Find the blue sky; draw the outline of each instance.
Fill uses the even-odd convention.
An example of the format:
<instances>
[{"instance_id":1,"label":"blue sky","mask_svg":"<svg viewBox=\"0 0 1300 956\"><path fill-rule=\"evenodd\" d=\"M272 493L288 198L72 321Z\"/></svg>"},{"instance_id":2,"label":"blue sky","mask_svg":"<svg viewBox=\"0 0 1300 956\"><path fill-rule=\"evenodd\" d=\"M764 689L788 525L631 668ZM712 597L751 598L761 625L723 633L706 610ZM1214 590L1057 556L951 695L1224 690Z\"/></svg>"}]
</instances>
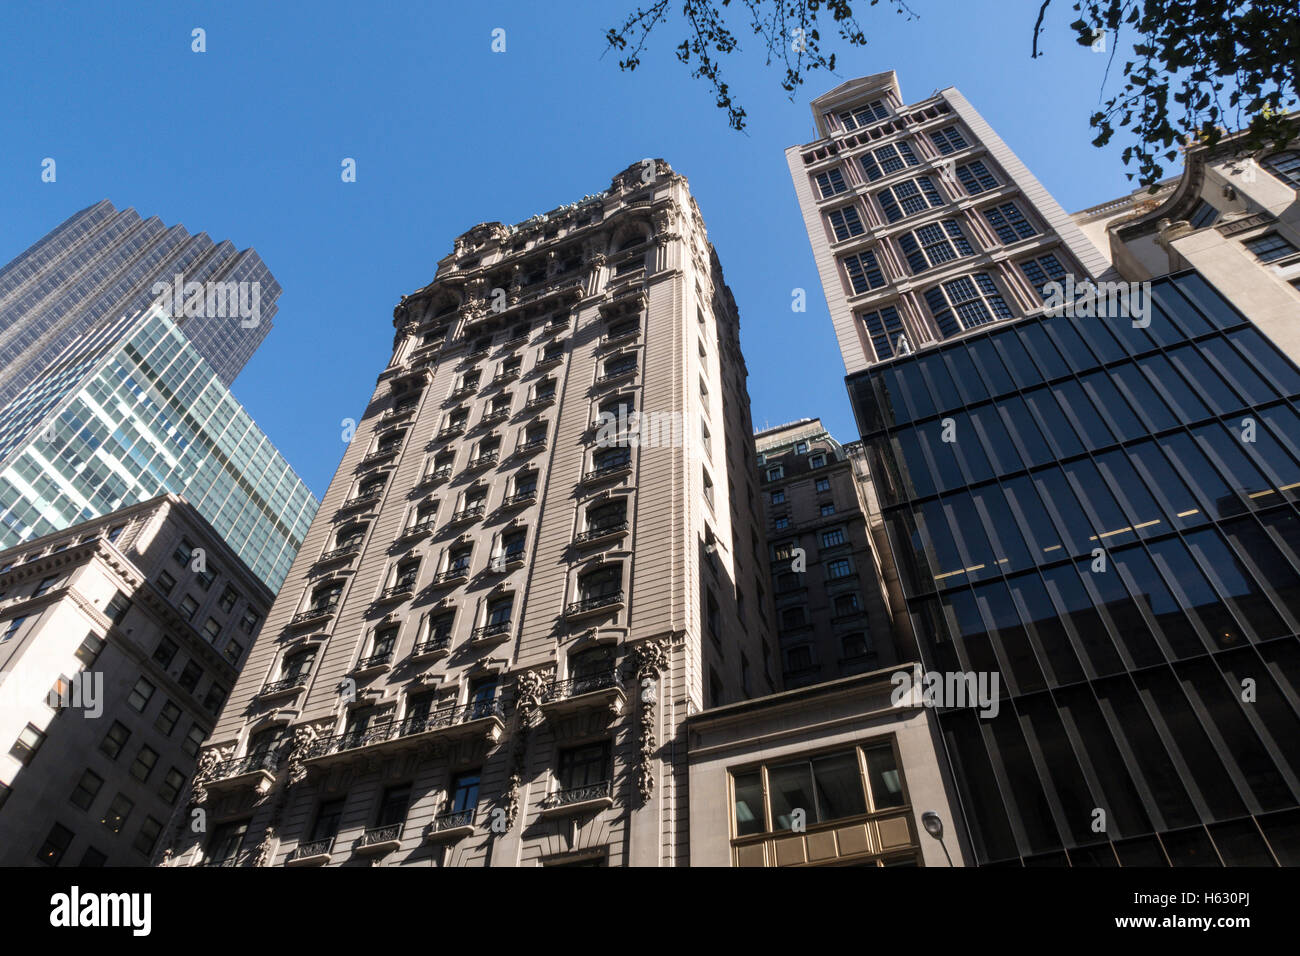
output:
<instances>
[{"instance_id":1,"label":"blue sky","mask_svg":"<svg viewBox=\"0 0 1300 956\"><path fill-rule=\"evenodd\" d=\"M9 12L0 41L6 114L0 156L0 262L9 260L73 212L101 199L259 251L284 288L273 330L234 386L235 393L319 497L344 451L340 421L359 417L391 350L391 309L401 295L426 284L455 236L482 220L514 222L606 188L613 174L646 156L662 157L688 178L739 306L755 427L818 414L841 441L855 437L840 360L784 159L783 148L815 138L807 100L851 77L895 68L908 102L956 85L1071 212L1131 190L1120 157L1122 134L1104 151L1093 149L1087 119L1097 103L1106 58L1073 44L1067 0L1058 0L1039 61L1028 57L1038 0L910 0L921 19L909 22L882 7L864 9L866 49L840 49L838 76L815 75L791 103L754 39L728 62L729 80L749 115L746 133L731 132L708 91L672 55L678 36L665 32L653 41L636 73L622 73L602 37L637 0L586 2L174 2L28 4ZM808 312L791 313L791 289L808 289ZM206 29L207 53L191 53L191 29ZM43 158L57 160L57 182L40 181ZM340 162L356 159L357 182L341 182ZM491 52L492 30L506 30L506 52Z\"/></svg>"}]
</instances>

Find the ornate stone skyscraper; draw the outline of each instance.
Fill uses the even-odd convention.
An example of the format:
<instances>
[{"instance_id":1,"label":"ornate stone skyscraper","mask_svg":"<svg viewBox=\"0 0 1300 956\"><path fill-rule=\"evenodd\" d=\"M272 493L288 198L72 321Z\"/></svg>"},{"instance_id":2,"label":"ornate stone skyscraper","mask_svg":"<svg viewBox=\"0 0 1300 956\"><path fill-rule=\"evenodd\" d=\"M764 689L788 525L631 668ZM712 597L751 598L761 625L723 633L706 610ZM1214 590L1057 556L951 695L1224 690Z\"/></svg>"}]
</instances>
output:
<instances>
[{"instance_id":1,"label":"ornate stone skyscraper","mask_svg":"<svg viewBox=\"0 0 1300 956\"><path fill-rule=\"evenodd\" d=\"M393 353L206 751L193 796L209 824L201 837L178 826L169 860L189 865L342 865L678 865L688 862L684 720L702 708L774 690L767 551L757 498L749 411L736 308L685 180L661 161L645 160L617 175L607 191L513 226L485 223L460 236L428 285L403 298L395 312Z\"/></svg>"}]
</instances>

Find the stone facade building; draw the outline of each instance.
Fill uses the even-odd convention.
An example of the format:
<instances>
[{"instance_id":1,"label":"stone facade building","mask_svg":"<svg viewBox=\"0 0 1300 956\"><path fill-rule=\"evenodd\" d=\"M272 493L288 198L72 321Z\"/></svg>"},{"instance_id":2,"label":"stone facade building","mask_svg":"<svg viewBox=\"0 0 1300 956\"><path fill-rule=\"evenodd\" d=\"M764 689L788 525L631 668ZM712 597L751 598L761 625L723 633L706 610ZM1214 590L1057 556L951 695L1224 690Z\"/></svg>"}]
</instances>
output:
<instances>
[{"instance_id":1,"label":"stone facade building","mask_svg":"<svg viewBox=\"0 0 1300 956\"><path fill-rule=\"evenodd\" d=\"M181 836L172 862L196 865L681 865L689 862L684 721L695 711L777 689L770 591L736 308L685 180L661 161L645 161L618 174L607 191L513 226L485 223L459 237L428 285L401 299L391 357L206 752L193 797L210 824L202 837Z\"/></svg>"},{"instance_id":2,"label":"stone facade building","mask_svg":"<svg viewBox=\"0 0 1300 956\"><path fill-rule=\"evenodd\" d=\"M145 866L159 854L167 827L184 822L177 814L196 767L196 760L271 605L272 595L188 502L166 494L0 552L0 744L0 865Z\"/></svg>"}]
</instances>

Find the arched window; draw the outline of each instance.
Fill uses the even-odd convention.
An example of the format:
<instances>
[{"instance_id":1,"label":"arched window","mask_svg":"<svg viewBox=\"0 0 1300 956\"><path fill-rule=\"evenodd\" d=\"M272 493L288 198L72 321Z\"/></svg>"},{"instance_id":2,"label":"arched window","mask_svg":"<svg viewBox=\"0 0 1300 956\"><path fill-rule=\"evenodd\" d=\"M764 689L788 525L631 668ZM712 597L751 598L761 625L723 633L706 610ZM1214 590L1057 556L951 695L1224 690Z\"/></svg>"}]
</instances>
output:
<instances>
[{"instance_id":1,"label":"arched window","mask_svg":"<svg viewBox=\"0 0 1300 956\"><path fill-rule=\"evenodd\" d=\"M1271 155L1263 161L1263 165L1275 176L1288 184L1291 188L1300 190L1300 152L1288 151Z\"/></svg>"},{"instance_id":2,"label":"arched window","mask_svg":"<svg viewBox=\"0 0 1300 956\"><path fill-rule=\"evenodd\" d=\"M316 611L331 611L336 607L343 588L343 581L333 581L324 584L316 588L312 593L311 610Z\"/></svg>"}]
</instances>

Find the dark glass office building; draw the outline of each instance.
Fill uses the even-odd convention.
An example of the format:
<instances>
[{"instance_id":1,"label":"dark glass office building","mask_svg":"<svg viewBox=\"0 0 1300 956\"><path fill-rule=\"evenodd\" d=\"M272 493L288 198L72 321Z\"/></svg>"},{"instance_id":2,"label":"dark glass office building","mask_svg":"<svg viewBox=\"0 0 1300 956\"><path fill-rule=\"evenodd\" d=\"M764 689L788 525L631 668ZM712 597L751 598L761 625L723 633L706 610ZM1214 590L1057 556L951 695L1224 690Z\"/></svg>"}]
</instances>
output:
<instances>
[{"instance_id":1,"label":"dark glass office building","mask_svg":"<svg viewBox=\"0 0 1300 956\"><path fill-rule=\"evenodd\" d=\"M280 286L254 249L240 251L229 241L215 242L205 233L191 235L182 225L166 226L155 216L145 220L133 209L118 210L106 199L73 215L0 270L0 408L42 376L63 350L89 329L119 322L123 330L158 297L155 284L199 283L205 287L205 308L177 309L171 314L178 327L226 387L230 385L265 337L276 312ZM229 293L239 288L254 318L232 315Z\"/></svg>"},{"instance_id":2,"label":"dark glass office building","mask_svg":"<svg viewBox=\"0 0 1300 956\"><path fill-rule=\"evenodd\" d=\"M995 718L948 699L938 716L980 865L1300 865L1300 414L1300 371L1196 273L1183 273L1154 283L1150 327L1136 329L1128 318L1028 317L878 365L848 379L922 660L929 671L998 672L1003 696Z\"/></svg>"}]
</instances>

